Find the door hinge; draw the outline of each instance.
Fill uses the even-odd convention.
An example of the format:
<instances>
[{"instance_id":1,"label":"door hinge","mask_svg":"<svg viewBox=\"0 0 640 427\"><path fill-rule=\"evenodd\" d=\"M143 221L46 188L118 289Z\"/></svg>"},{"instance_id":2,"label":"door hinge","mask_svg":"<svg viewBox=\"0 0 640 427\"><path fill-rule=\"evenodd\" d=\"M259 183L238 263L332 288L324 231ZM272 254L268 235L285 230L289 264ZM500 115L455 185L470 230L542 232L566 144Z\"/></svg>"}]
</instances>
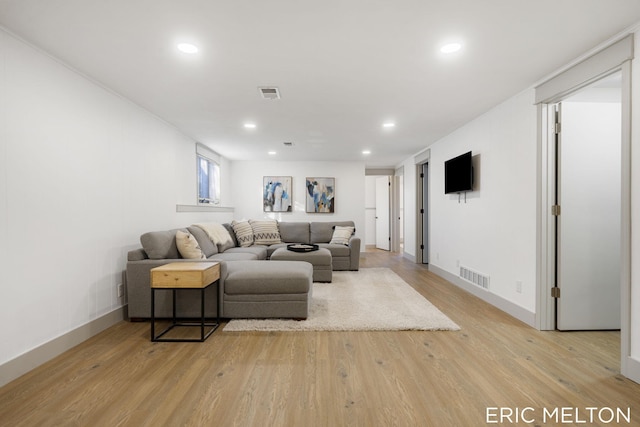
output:
<instances>
[{"instance_id":1,"label":"door hinge","mask_svg":"<svg viewBox=\"0 0 640 427\"><path fill-rule=\"evenodd\" d=\"M551 214L554 216L559 216L561 212L561 208L560 205L553 205L551 208Z\"/></svg>"},{"instance_id":2,"label":"door hinge","mask_svg":"<svg viewBox=\"0 0 640 427\"><path fill-rule=\"evenodd\" d=\"M420 176L420 178L424 178L424 173L421 173Z\"/></svg>"},{"instance_id":3,"label":"door hinge","mask_svg":"<svg viewBox=\"0 0 640 427\"><path fill-rule=\"evenodd\" d=\"M556 286L551 288L551 297L556 298L560 298L560 288Z\"/></svg>"},{"instance_id":4,"label":"door hinge","mask_svg":"<svg viewBox=\"0 0 640 427\"><path fill-rule=\"evenodd\" d=\"M557 122L555 124L555 134L559 134L561 131L561 123Z\"/></svg>"},{"instance_id":5,"label":"door hinge","mask_svg":"<svg viewBox=\"0 0 640 427\"><path fill-rule=\"evenodd\" d=\"M423 214L424 214L424 209L420 209L420 213Z\"/></svg>"},{"instance_id":6,"label":"door hinge","mask_svg":"<svg viewBox=\"0 0 640 427\"><path fill-rule=\"evenodd\" d=\"M423 250L424 250L424 245L420 245L420 249Z\"/></svg>"}]
</instances>

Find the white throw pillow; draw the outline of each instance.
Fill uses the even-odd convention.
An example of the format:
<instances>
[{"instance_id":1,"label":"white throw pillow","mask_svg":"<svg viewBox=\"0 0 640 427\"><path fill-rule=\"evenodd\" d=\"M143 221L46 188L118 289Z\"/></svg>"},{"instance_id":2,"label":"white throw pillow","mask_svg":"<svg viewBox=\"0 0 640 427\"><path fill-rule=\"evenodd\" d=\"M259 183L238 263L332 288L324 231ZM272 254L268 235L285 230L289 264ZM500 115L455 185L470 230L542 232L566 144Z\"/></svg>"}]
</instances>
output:
<instances>
[{"instance_id":1,"label":"white throw pillow","mask_svg":"<svg viewBox=\"0 0 640 427\"><path fill-rule=\"evenodd\" d=\"M241 221L237 221L233 220L232 223L232 227L235 233L238 244L241 247L248 247L254 244L254 237L252 228L248 221L245 220Z\"/></svg>"},{"instance_id":2,"label":"white throw pillow","mask_svg":"<svg viewBox=\"0 0 640 427\"><path fill-rule=\"evenodd\" d=\"M198 242L192 234L178 230L176 233L176 245L181 256L186 259L206 259L206 257L199 246Z\"/></svg>"},{"instance_id":3,"label":"white throw pillow","mask_svg":"<svg viewBox=\"0 0 640 427\"><path fill-rule=\"evenodd\" d=\"M254 239L254 243L257 245L268 245L282 243L282 242L277 223L275 220L250 220L249 222L252 228Z\"/></svg>"},{"instance_id":4,"label":"white throw pillow","mask_svg":"<svg viewBox=\"0 0 640 427\"><path fill-rule=\"evenodd\" d=\"M355 231L355 227L349 226L335 226L334 230L330 244L339 244L349 246L349 241L351 237Z\"/></svg>"}]
</instances>

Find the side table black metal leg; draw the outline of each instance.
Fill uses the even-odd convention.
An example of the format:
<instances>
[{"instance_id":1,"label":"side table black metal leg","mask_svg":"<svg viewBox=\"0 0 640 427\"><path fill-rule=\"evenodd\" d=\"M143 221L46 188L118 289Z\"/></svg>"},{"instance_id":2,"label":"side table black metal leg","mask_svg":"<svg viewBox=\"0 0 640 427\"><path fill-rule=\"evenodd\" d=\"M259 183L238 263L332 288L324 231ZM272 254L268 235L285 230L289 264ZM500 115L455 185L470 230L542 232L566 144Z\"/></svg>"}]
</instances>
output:
<instances>
[{"instance_id":1,"label":"side table black metal leg","mask_svg":"<svg viewBox=\"0 0 640 427\"><path fill-rule=\"evenodd\" d=\"M155 290L153 287L151 290L151 341L155 341Z\"/></svg>"},{"instance_id":2,"label":"side table black metal leg","mask_svg":"<svg viewBox=\"0 0 640 427\"><path fill-rule=\"evenodd\" d=\"M176 294L177 290L176 289L172 289L173 303L172 309L173 311L172 316L173 314L172 324L175 326L177 324L176 315L177 312L176 307Z\"/></svg>"},{"instance_id":3,"label":"side table black metal leg","mask_svg":"<svg viewBox=\"0 0 640 427\"><path fill-rule=\"evenodd\" d=\"M205 298L205 288L202 288L201 291L201 341L205 341L205 304L204 300Z\"/></svg>"},{"instance_id":4,"label":"side table black metal leg","mask_svg":"<svg viewBox=\"0 0 640 427\"><path fill-rule=\"evenodd\" d=\"M219 327L220 323L220 314L222 307L220 295L220 281L218 280L214 283L216 287L215 292L217 296L217 311L216 309L217 314L216 318L216 322Z\"/></svg>"}]
</instances>

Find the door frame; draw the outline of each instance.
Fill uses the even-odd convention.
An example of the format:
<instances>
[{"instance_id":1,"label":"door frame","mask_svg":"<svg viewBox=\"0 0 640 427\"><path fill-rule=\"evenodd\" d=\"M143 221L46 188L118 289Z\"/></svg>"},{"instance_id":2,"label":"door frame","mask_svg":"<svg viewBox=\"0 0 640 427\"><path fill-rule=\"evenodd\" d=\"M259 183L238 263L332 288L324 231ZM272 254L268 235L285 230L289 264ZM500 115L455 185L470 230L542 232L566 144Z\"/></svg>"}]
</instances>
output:
<instances>
[{"instance_id":1,"label":"door frame","mask_svg":"<svg viewBox=\"0 0 640 427\"><path fill-rule=\"evenodd\" d=\"M415 264L430 264L430 261L428 249L428 241L423 243L424 235L424 222L426 222L427 234L430 235L430 225L429 206L430 206L428 198L430 195L429 188L427 188L427 201L424 200L424 182L426 177L427 185L430 183L429 177L431 169L428 166L430 159L428 156L425 160L415 164L416 170L416 236L415 243L416 247L415 254ZM427 165L427 177L422 176L424 165ZM424 252L427 251L427 263L424 263ZM422 214L421 209L425 209ZM426 221L424 219L424 215L426 215Z\"/></svg>"},{"instance_id":2,"label":"door frame","mask_svg":"<svg viewBox=\"0 0 640 427\"><path fill-rule=\"evenodd\" d=\"M622 94L621 163L621 273L620 281L621 291L621 374L628 376L628 360L630 356L631 288L631 60L626 60L620 65L598 75L594 76L546 101L537 104L538 122L538 169L537 261L536 327L541 330L555 330L555 300L551 295L551 289L554 285L555 239L555 222L551 212L555 195L555 149L554 145L555 125L553 105L586 86L619 70L622 74L621 90Z\"/></svg>"}]
</instances>

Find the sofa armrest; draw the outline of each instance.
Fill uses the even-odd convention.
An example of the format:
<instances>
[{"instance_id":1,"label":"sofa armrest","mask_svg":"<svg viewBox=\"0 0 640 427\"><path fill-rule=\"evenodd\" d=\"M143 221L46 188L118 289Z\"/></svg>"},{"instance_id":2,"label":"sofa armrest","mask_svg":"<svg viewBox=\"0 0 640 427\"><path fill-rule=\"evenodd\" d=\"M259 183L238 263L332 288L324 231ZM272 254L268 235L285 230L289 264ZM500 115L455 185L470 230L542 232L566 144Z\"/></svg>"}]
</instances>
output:
<instances>
[{"instance_id":1,"label":"sofa armrest","mask_svg":"<svg viewBox=\"0 0 640 427\"><path fill-rule=\"evenodd\" d=\"M349 241L350 253L350 270L355 271L359 270L359 262L360 256L361 240L358 236L352 235Z\"/></svg>"}]
</instances>

